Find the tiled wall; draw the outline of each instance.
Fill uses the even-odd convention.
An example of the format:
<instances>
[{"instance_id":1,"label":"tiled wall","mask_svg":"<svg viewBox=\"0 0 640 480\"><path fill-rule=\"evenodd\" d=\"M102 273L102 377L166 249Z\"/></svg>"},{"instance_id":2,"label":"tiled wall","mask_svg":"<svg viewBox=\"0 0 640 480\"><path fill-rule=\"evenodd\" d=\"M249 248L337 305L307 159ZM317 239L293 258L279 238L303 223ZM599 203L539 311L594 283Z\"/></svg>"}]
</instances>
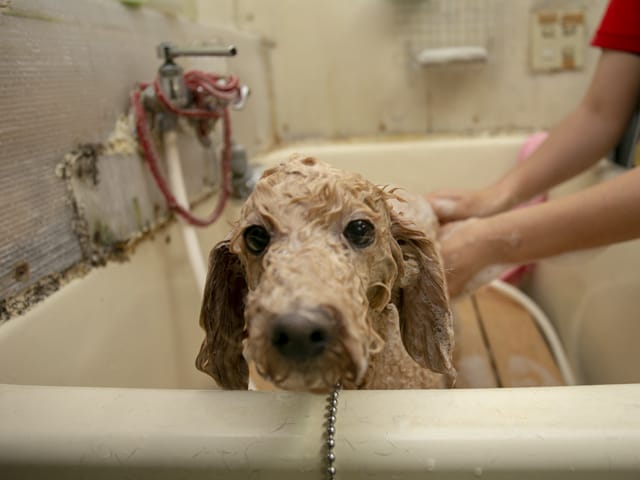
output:
<instances>
[{"instance_id":1,"label":"tiled wall","mask_svg":"<svg viewBox=\"0 0 640 480\"><path fill-rule=\"evenodd\" d=\"M288 140L310 137L347 137L382 134L473 133L544 128L559 120L580 98L587 86L598 55L597 49L587 48L586 65L583 71L535 75L529 68L529 12L539 9L576 8L585 11L588 44L604 10L607 0L289 0L275 1L253 0L198 0L199 18L205 24L224 22L263 36L272 43L272 64L276 130L281 139ZM488 62L476 65L418 68L412 62L413 54L421 48L463 45L475 42L488 49Z\"/></svg>"}]
</instances>

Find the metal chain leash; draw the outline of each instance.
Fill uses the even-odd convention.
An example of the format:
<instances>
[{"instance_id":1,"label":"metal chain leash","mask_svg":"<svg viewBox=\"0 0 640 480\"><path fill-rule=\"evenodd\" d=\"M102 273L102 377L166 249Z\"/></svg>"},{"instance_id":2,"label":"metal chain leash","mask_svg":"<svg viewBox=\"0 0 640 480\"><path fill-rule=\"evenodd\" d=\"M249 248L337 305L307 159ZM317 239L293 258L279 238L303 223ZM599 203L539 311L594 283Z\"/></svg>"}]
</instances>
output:
<instances>
[{"instance_id":1,"label":"metal chain leash","mask_svg":"<svg viewBox=\"0 0 640 480\"><path fill-rule=\"evenodd\" d=\"M325 460L326 468L326 478L329 480L335 480L336 472L335 462L336 458L334 450L335 445L336 421L339 392L341 388L341 384L337 383L332 392L330 392L327 398L326 431L325 430L326 452Z\"/></svg>"}]
</instances>

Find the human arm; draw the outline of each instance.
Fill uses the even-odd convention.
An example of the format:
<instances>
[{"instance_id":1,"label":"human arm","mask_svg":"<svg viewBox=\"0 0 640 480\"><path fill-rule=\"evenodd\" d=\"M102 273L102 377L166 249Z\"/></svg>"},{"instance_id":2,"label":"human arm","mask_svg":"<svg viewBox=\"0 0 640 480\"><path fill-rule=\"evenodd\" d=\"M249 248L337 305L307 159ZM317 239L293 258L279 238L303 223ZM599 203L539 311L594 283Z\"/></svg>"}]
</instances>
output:
<instances>
[{"instance_id":1,"label":"human arm","mask_svg":"<svg viewBox=\"0 0 640 480\"><path fill-rule=\"evenodd\" d=\"M637 103L640 90L640 55L612 50L603 50L590 85L585 95L577 107L556 126L541 146L524 162L520 163L491 185L483 189L474 191L449 191L435 192L427 196L442 223L473 217L482 217L504 211L574 176L595 163L613 147L623 131Z\"/></svg>"},{"instance_id":2,"label":"human arm","mask_svg":"<svg viewBox=\"0 0 640 480\"><path fill-rule=\"evenodd\" d=\"M518 264L571 251L585 249L640 238L640 169L636 168L612 179L576 193L555 199L549 202L462 223L443 239L441 249L447 274L449 292L453 298L467 289L474 277L492 265Z\"/></svg>"}]
</instances>

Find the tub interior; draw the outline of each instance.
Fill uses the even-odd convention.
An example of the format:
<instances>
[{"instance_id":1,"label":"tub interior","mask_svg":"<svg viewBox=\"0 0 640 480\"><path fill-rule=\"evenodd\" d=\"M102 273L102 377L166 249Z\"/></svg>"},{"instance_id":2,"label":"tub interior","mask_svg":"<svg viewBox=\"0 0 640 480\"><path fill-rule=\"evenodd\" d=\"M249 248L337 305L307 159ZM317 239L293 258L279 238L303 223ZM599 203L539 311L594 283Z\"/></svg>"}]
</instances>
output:
<instances>
[{"instance_id":1,"label":"tub interior","mask_svg":"<svg viewBox=\"0 0 640 480\"><path fill-rule=\"evenodd\" d=\"M23 315L0 325L0 383L28 385L202 389L217 388L212 380L195 369L194 361L203 337L198 321L201 298L189 266L178 224L172 223L138 245L128 261L94 269L87 276L73 281ZM634 366L640 364L640 354L632 339L640 338L640 323L635 321L638 303L633 292L640 292L640 274L637 270L638 241L541 262L527 285L527 290L549 316L559 333L580 383L632 383L640 381ZM332 143L302 143L275 150L252 161L268 165L283 160L295 152L308 154L344 169L359 172L376 183L398 185L415 192L426 192L443 188L473 188L485 185L497 177L514 162L525 136L514 135L499 137L424 139L385 142L367 141ZM242 201L235 200L228 207L222 219L212 226L198 231L202 254L206 257L215 243L223 238L238 215ZM566 194L616 172L613 167L604 165L593 169L555 191L554 195ZM199 208L206 212L210 205L203 204Z\"/></svg>"}]
</instances>

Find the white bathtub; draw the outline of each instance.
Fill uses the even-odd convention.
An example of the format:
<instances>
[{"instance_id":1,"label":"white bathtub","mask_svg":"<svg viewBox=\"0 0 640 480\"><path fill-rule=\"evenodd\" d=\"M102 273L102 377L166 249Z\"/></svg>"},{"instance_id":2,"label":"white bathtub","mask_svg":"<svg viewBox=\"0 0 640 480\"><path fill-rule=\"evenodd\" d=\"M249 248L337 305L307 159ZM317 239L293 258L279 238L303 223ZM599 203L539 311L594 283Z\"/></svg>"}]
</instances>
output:
<instances>
[{"instance_id":1,"label":"white bathtub","mask_svg":"<svg viewBox=\"0 0 640 480\"><path fill-rule=\"evenodd\" d=\"M200 300L176 225L140 245L128 264L112 264L68 285L24 315L0 326L0 478L322 478L320 457L324 398L307 394L228 392L215 390L211 380L192 366L202 337L198 324ZM557 327L579 379L591 385L571 387L472 390L343 392L340 398L336 443L338 478L615 478L640 478L640 323L637 312L640 302L639 242L540 263L530 289ZM398 184L419 192L444 187L474 187L488 183L515 160L522 136L484 138L303 145L273 152L260 160L268 164L299 150L347 169L360 171L376 182ZM226 219L199 235L204 254L226 232L228 223L238 214L238 204L228 208ZM603 175L603 169L595 169L558 192L574 189Z\"/></svg>"}]
</instances>

